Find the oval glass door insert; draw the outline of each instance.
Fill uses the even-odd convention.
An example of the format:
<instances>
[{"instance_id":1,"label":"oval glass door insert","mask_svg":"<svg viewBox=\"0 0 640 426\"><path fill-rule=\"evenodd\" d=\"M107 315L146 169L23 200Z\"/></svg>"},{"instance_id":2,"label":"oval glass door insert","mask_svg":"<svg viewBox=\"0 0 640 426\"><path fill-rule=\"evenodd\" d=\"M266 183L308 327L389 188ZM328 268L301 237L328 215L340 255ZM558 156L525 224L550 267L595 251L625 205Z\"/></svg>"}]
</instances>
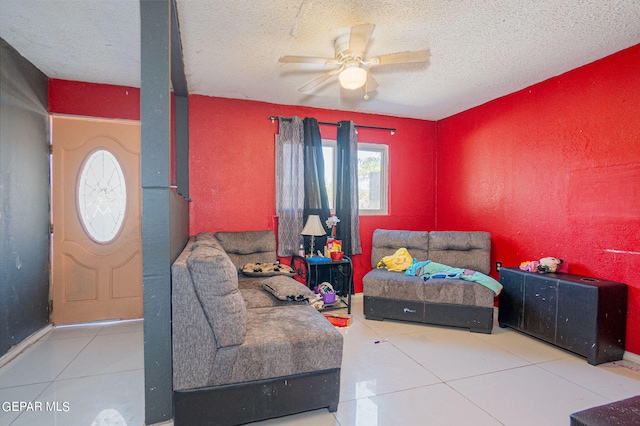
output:
<instances>
[{"instance_id":1,"label":"oval glass door insert","mask_svg":"<svg viewBox=\"0 0 640 426\"><path fill-rule=\"evenodd\" d=\"M121 166L113 154L106 150L102 149L94 152L87 158L81 171L78 189L78 203L81 221L85 230L94 241L101 243L107 243L113 240L122 226L126 209L126 188L124 176Z\"/></svg>"}]
</instances>

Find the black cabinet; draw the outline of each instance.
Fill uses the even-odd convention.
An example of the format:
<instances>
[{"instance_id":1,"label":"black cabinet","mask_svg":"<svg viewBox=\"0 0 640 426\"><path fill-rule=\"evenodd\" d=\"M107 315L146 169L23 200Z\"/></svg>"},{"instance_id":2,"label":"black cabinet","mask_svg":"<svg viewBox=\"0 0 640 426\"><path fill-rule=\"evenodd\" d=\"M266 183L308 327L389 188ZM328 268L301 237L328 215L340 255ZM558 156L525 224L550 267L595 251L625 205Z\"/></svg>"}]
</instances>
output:
<instances>
[{"instance_id":1,"label":"black cabinet","mask_svg":"<svg viewBox=\"0 0 640 426\"><path fill-rule=\"evenodd\" d=\"M542 274L525 272L515 268L502 268L500 272L500 281L504 288L499 297L499 312L498 319L500 327L510 327L583 356L593 365L622 359L625 343L627 300L627 286L622 283L563 273Z\"/></svg>"}]
</instances>

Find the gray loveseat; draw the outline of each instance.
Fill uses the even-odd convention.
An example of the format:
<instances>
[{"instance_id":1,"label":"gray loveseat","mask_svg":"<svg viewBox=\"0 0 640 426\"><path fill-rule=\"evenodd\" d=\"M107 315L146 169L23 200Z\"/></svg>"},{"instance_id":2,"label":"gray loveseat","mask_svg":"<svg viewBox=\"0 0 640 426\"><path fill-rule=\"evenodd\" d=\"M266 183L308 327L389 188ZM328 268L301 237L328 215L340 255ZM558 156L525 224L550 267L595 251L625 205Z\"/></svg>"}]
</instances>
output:
<instances>
[{"instance_id":1,"label":"gray loveseat","mask_svg":"<svg viewBox=\"0 0 640 426\"><path fill-rule=\"evenodd\" d=\"M241 424L325 407L332 411L338 410L343 337L319 312L305 302L285 302L262 290L261 282L268 278L239 276L238 268L246 263L276 261L275 238L272 231L251 231L239 233L202 233L190 238L185 248L172 266L172 307L174 422L176 426L209 424L222 425Z\"/></svg>"},{"instance_id":2,"label":"gray loveseat","mask_svg":"<svg viewBox=\"0 0 640 426\"><path fill-rule=\"evenodd\" d=\"M366 274L363 279L364 313L366 318L375 320L392 319L468 328L474 332L491 333L493 322L495 292L490 289L477 283L458 279L433 279L426 281L417 276L408 276L400 272L394 272L383 269L376 269L376 265L383 257L391 255L399 248L406 248L411 256L418 260L429 260L457 268L465 268L486 274L490 273L490 251L491 247L490 234L485 232L439 231L427 232L377 229L373 234L372 265L374 269Z\"/></svg>"}]
</instances>

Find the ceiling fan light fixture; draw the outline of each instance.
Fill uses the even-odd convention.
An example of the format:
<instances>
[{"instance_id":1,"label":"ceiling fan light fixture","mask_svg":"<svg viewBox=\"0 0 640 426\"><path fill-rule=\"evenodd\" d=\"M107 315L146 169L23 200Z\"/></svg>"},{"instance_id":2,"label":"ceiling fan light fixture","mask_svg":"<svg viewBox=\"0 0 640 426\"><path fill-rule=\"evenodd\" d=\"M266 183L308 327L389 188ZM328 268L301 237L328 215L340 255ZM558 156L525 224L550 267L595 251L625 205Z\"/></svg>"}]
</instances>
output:
<instances>
[{"instance_id":1,"label":"ceiling fan light fixture","mask_svg":"<svg viewBox=\"0 0 640 426\"><path fill-rule=\"evenodd\" d=\"M340 72L339 76L339 80L342 87L346 89L353 90L357 89L361 87L366 83L367 77L367 73L364 69L359 67L356 63L350 66L347 66L344 70Z\"/></svg>"},{"instance_id":2,"label":"ceiling fan light fixture","mask_svg":"<svg viewBox=\"0 0 640 426\"><path fill-rule=\"evenodd\" d=\"M355 90L364 87L365 99L369 98L368 93L376 90L380 86L369 72L369 67L374 67L382 65L427 62L430 55L429 50L409 51L376 56L367 56L366 50L375 26L374 24L359 24L351 27L351 32L339 35L334 41L335 58L329 58L310 56L283 56L278 60L282 63L296 63L321 64L335 66L335 68L315 78L298 89L299 92L309 92L321 84L337 75L342 89Z\"/></svg>"}]
</instances>

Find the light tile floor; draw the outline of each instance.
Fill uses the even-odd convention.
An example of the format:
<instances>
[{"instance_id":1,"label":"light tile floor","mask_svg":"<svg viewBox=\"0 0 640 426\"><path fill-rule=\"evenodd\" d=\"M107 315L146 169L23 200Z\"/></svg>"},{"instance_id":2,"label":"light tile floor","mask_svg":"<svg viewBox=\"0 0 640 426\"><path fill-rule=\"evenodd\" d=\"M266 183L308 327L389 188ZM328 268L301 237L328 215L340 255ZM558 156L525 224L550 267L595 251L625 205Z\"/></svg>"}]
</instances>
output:
<instances>
[{"instance_id":1,"label":"light tile floor","mask_svg":"<svg viewBox=\"0 0 640 426\"><path fill-rule=\"evenodd\" d=\"M495 326L492 335L477 334L458 329L390 321L365 321L362 311L362 297L356 296L353 301L353 325L339 330L345 336L339 409L336 413L321 410L260 422L254 425L348 426L405 425L532 425L567 426L572 412L640 394L640 366L626 361L591 366L582 358L511 330ZM92 325L69 328L56 328L14 360L0 369L0 402L10 401L41 402L42 411L16 413L0 410L0 425L85 425L136 426L144 424L143 340L142 321L103 325Z\"/></svg>"}]
</instances>

